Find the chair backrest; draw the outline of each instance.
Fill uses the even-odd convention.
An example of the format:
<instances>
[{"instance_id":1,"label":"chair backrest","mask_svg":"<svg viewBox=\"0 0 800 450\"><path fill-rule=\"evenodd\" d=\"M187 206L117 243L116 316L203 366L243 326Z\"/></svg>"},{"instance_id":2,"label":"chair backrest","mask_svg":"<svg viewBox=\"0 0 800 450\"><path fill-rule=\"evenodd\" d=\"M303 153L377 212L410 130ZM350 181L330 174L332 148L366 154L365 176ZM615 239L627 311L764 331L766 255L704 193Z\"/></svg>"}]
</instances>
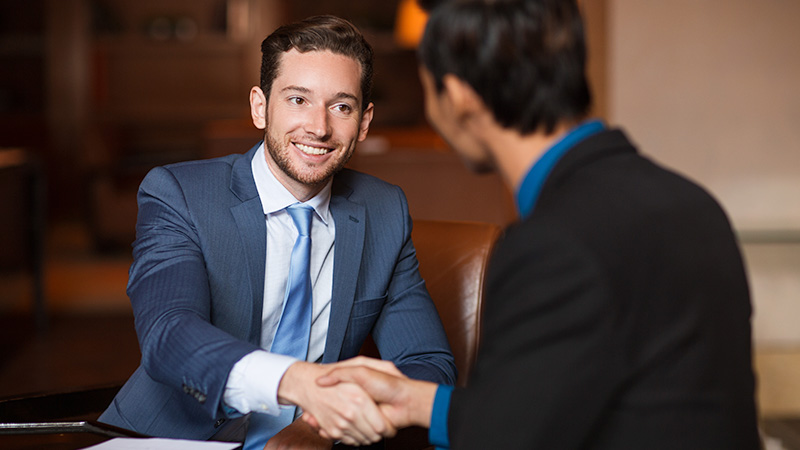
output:
<instances>
[{"instance_id":1,"label":"chair backrest","mask_svg":"<svg viewBox=\"0 0 800 450\"><path fill-rule=\"evenodd\" d=\"M440 316L452 350L459 373L456 386L466 386L470 370L475 362L481 331L481 320L483 301L484 280L489 258L495 243L501 232L501 228L495 224L472 222L415 220L412 236L420 266L420 271Z\"/></svg>"},{"instance_id":2,"label":"chair backrest","mask_svg":"<svg viewBox=\"0 0 800 450\"><path fill-rule=\"evenodd\" d=\"M495 243L501 232L500 226L490 223L435 220L414 220L412 236L419 262L419 269L440 316L452 350L458 371L456 385L462 387L466 385L477 354L481 331L481 320L483 305L484 280L489 258ZM433 450L428 441L427 430L419 427L410 427L399 431L395 437L385 441L385 450ZM369 338L361 353L368 356L379 357L374 342Z\"/></svg>"}]
</instances>

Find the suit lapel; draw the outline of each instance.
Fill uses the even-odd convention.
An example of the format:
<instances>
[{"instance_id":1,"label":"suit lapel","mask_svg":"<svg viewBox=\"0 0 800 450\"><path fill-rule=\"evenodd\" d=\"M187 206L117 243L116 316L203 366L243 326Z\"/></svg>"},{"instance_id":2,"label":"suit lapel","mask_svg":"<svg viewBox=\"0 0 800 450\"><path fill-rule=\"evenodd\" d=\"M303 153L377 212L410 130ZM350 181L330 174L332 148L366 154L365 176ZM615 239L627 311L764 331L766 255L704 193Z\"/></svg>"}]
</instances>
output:
<instances>
[{"instance_id":1,"label":"suit lapel","mask_svg":"<svg viewBox=\"0 0 800 450\"><path fill-rule=\"evenodd\" d=\"M334 262L333 284L330 317L326 345L322 363L334 362L338 360L341 353L343 340L347 329L354 300L361 262L365 238L365 208L361 205L348 200L348 196L352 192L348 186L337 186L334 179L334 187L331 199L330 209L334 219L336 228Z\"/></svg>"},{"instance_id":2,"label":"suit lapel","mask_svg":"<svg viewBox=\"0 0 800 450\"><path fill-rule=\"evenodd\" d=\"M364 206L349 200L352 189L334 179L330 207L336 228L332 297L330 317L323 362L334 362L339 359L355 296L365 239L365 227L366 223ZM244 258L249 276L251 295L251 326L248 338L251 343L260 344L261 322L263 303L266 245L266 225L262 206L255 184L250 163L258 145L234 162L231 181L231 191L243 202L233 206L231 210L244 250Z\"/></svg>"},{"instance_id":3,"label":"suit lapel","mask_svg":"<svg viewBox=\"0 0 800 450\"><path fill-rule=\"evenodd\" d=\"M236 224L242 244L245 266L249 276L251 297L247 299L251 308L250 320L250 330L248 334L248 341L260 345L261 321L263 303L266 245L266 225L262 205L256 188L251 166L251 161L258 144L253 149L235 161L233 165L230 189L242 202L233 206L230 210Z\"/></svg>"}]
</instances>

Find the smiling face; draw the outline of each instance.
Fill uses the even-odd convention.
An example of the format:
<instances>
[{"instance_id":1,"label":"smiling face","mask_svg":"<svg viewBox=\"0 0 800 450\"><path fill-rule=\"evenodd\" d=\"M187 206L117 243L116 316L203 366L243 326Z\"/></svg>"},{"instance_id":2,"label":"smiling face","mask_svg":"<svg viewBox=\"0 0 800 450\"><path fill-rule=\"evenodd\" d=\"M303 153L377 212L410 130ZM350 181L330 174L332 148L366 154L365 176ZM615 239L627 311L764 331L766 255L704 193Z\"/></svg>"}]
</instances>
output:
<instances>
[{"instance_id":1,"label":"smiling face","mask_svg":"<svg viewBox=\"0 0 800 450\"><path fill-rule=\"evenodd\" d=\"M274 175L298 200L305 201L316 195L334 174L343 168L354 152L356 143L366 138L374 107L370 103L365 110L361 111L361 68L357 60L327 51L313 51L301 53L293 49L282 55L278 74L272 84L269 99L265 99L261 88L255 87L251 90L251 112L254 123L258 128L265 128L266 163Z\"/></svg>"}]
</instances>

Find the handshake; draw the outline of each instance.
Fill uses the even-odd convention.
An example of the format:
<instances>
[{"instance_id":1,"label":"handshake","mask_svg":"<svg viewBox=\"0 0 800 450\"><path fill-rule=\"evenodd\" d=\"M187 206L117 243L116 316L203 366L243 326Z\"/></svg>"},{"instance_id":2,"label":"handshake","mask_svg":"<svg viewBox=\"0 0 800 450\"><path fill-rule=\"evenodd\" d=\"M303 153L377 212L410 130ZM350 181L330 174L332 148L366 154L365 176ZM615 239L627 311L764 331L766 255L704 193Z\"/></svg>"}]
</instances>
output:
<instances>
[{"instance_id":1,"label":"handshake","mask_svg":"<svg viewBox=\"0 0 800 450\"><path fill-rule=\"evenodd\" d=\"M355 358L332 364L323 365L299 362L289 367L279 387L278 398L280 403L299 405L304 411L302 417L273 438L266 448L281 448L280 441L285 445L296 441L298 427L310 428L325 440L339 441L348 445L367 445L395 435L398 429L413 425L429 427L433 401L438 385L434 383L410 379L404 375L390 362L360 356Z\"/></svg>"}]
</instances>

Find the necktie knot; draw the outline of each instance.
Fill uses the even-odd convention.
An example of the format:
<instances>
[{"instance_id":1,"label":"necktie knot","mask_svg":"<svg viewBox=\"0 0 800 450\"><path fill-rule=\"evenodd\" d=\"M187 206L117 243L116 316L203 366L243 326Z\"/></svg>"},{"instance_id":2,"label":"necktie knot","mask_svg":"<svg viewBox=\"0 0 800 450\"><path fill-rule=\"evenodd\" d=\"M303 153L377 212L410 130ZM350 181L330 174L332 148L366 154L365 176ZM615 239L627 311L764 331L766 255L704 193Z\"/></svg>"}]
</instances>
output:
<instances>
[{"instance_id":1,"label":"necktie knot","mask_svg":"<svg viewBox=\"0 0 800 450\"><path fill-rule=\"evenodd\" d=\"M314 209L310 206L299 203L288 206L287 211L290 215L298 231L301 236L309 236L312 216Z\"/></svg>"}]
</instances>

